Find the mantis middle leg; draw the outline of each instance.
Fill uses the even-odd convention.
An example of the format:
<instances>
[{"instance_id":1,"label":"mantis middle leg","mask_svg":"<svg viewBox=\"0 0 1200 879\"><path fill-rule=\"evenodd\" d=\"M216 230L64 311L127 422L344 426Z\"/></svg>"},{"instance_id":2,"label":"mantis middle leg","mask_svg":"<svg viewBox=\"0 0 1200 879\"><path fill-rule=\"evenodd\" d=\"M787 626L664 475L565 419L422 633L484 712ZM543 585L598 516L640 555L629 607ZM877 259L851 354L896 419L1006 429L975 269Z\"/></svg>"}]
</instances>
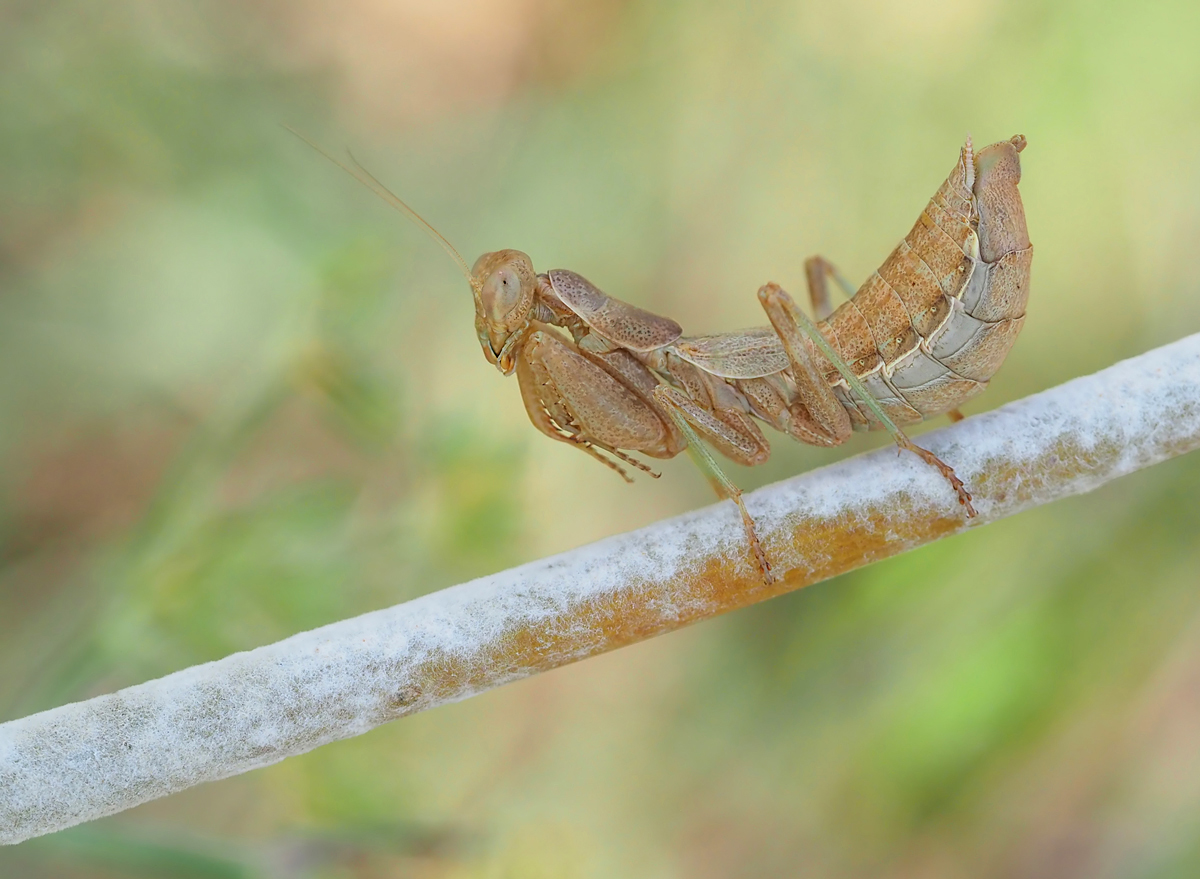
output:
<instances>
[{"instance_id":1,"label":"mantis middle leg","mask_svg":"<svg viewBox=\"0 0 1200 879\"><path fill-rule=\"evenodd\" d=\"M707 440L733 460L748 465L763 462L769 454L769 445L756 425L747 417L738 418L735 413L728 411L718 412L703 405L684 392L668 385L659 385L654 392L655 400L687 439L687 451L719 497L734 501L741 515L746 537L765 584L770 585L775 581L769 561L757 535L754 521L743 502L741 490L722 470L701 439Z\"/></svg>"}]
</instances>

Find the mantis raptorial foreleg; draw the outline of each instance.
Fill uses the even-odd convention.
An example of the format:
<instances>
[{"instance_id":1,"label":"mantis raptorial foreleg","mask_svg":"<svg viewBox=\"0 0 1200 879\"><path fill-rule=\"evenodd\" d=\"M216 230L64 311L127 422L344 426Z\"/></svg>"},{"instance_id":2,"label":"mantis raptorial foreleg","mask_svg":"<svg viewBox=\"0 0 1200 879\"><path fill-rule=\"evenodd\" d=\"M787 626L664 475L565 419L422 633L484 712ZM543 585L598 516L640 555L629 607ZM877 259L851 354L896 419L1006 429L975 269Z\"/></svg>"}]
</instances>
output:
<instances>
[{"instance_id":1,"label":"mantis raptorial foreleg","mask_svg":"<svg viewBox=\"0 0 1200 879\"><path fill-rule=\"evenodd\" d=\"M758 290L759 298L791 361L798 394L817 420L823 422L823 417L837 415L829 401L837 399L815 363L814 353L805 342L811 342L837 370L850 388L890 434L901 449L910 451L938 470L950 483L970 518L977 514L971 503L971 496L952 468L931 452L914 444L885 411L810 319L799 309L790 295L776 284L768 283ZM849 417L839 402L836 407L845 421L846 436L850 430ZM809 398L816 402L820 415L809 402Z\"/></svg>"},{"instance_id":2,"label":"mantis raptorial foreleg","mask_svg":"<svg viewBox=\"0 0 1200 879\"><path fill-rule=\"evenodd\" d=\"M659 385L654 392L654 397L687 440L687 452L719 497L734 501L740 511L747 540L761 571L764 583L771 585L774 581L770 565L756 532L755 524L742 499L742 491L722 470L703 442L700 434L724 447L733 444L744 446L748 442L753 441L753 437L738 434L731 426L715 418L714 414L699 406L685 394L667 385Z\"/></svg>"}]
</instances>

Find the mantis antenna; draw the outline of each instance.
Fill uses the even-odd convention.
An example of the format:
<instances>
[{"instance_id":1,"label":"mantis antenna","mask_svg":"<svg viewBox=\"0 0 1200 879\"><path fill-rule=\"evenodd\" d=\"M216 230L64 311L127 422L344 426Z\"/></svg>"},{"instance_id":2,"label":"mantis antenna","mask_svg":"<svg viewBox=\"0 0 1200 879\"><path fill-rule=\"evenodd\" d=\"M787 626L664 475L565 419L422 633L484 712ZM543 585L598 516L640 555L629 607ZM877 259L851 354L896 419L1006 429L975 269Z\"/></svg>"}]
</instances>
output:
<instances>
[{"instance_id":1,"label":"mantis antenna","mask_svg":"<svg viewBox=\"0 0 1200 879\"><path fill-rule=\"evenodd\" d=\"M479 283L473 276L464 259L445 237L408 205L361 165L351 152L349 155L354 167L351 168L290 126L283 125L284 128L321 155L353 177L391 206L402 213L431 236L453 259L474 290L478 293L481 289Z\"/></svg>"}]
</instances>

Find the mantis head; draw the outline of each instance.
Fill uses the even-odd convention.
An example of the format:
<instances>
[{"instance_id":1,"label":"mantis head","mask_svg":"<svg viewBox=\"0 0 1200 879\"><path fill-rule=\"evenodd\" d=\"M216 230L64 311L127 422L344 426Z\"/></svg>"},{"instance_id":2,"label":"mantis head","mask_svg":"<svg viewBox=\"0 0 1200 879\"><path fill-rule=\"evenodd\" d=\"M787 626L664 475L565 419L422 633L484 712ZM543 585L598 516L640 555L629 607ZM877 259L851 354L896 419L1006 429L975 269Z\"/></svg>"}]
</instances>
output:
<instances>
[{"instance_id":1,"label":"mantis head","mask_svg":"<svg viewBox=\"0 0 1200 879\"><path fill-rule=\"evenodd\" d=\"M537 277L530 257L523 252L509 249L484 254L477 259L472 270L471 285L474 292L476 315L475 324L479 340L486 358L505 374L511 374L515 366L514 348L519 344L534 305Z\"/></svg>"}]
</instances>

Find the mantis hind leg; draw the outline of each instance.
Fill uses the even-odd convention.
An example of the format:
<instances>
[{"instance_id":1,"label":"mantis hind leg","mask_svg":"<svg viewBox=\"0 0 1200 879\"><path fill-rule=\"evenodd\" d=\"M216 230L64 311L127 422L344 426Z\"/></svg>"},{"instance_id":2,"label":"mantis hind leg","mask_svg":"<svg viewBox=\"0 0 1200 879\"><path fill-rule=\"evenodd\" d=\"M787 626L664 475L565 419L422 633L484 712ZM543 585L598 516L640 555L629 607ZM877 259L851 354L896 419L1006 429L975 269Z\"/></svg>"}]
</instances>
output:
<instances>
[{"instance_id":1,"label":"mantis hind leg","mask_svg":"<svg viewBox=\"0 0 1200 879\"><path fill-rule=\"evenodd\" d=\"M938 470L950 484L969 517L978 515L971 504L972 497L952 468L931 452L913 443L885 411L813 323L796 305L793 299L779 285L766 284L758 291L759 299L783 345L791 363L798 394L818 422L825 424L825 419L832 419L829 426L850 433L849 418L825 380L817 360L816 350L820 352L837 370L878 421L889 431L899 448L910 451ZM840 417L833 410L830 399L837 404Z\"/></svg>"},{"instance_id":2,"label":"mantis hind leg","mask_svg":"<svg viewBox=\"0 0 1200 879\"><path fill-rule=\"evenodd\" d=\"M825 320L834 312L831 300L828 283L832 278L848 299L855 295L856 290L831 262L820 256L812 256L804 262L809 291L814 313L818 320Z\"/></svg>"},{"instance_id":3,"label":"mantis hind leg","mask_svg":"<svg viewBox=\"0 0 1200 879\"><path fill-rule=\"evenodd\" d=\"M741 515L746 538L765 584L770 585L775 582L767 556L757 535L754 521L743 502L741 490L722 470L702 441L701 435L726 447L732 442L745 443L749 437L738 436L731 426L720 420L681 391L666 385L659 385L654 392L654 398L686 438L688 453L719 497L731 500L736 504ZM759 441L765 442L759 433Z\"/></svg>"}]
</instances>

